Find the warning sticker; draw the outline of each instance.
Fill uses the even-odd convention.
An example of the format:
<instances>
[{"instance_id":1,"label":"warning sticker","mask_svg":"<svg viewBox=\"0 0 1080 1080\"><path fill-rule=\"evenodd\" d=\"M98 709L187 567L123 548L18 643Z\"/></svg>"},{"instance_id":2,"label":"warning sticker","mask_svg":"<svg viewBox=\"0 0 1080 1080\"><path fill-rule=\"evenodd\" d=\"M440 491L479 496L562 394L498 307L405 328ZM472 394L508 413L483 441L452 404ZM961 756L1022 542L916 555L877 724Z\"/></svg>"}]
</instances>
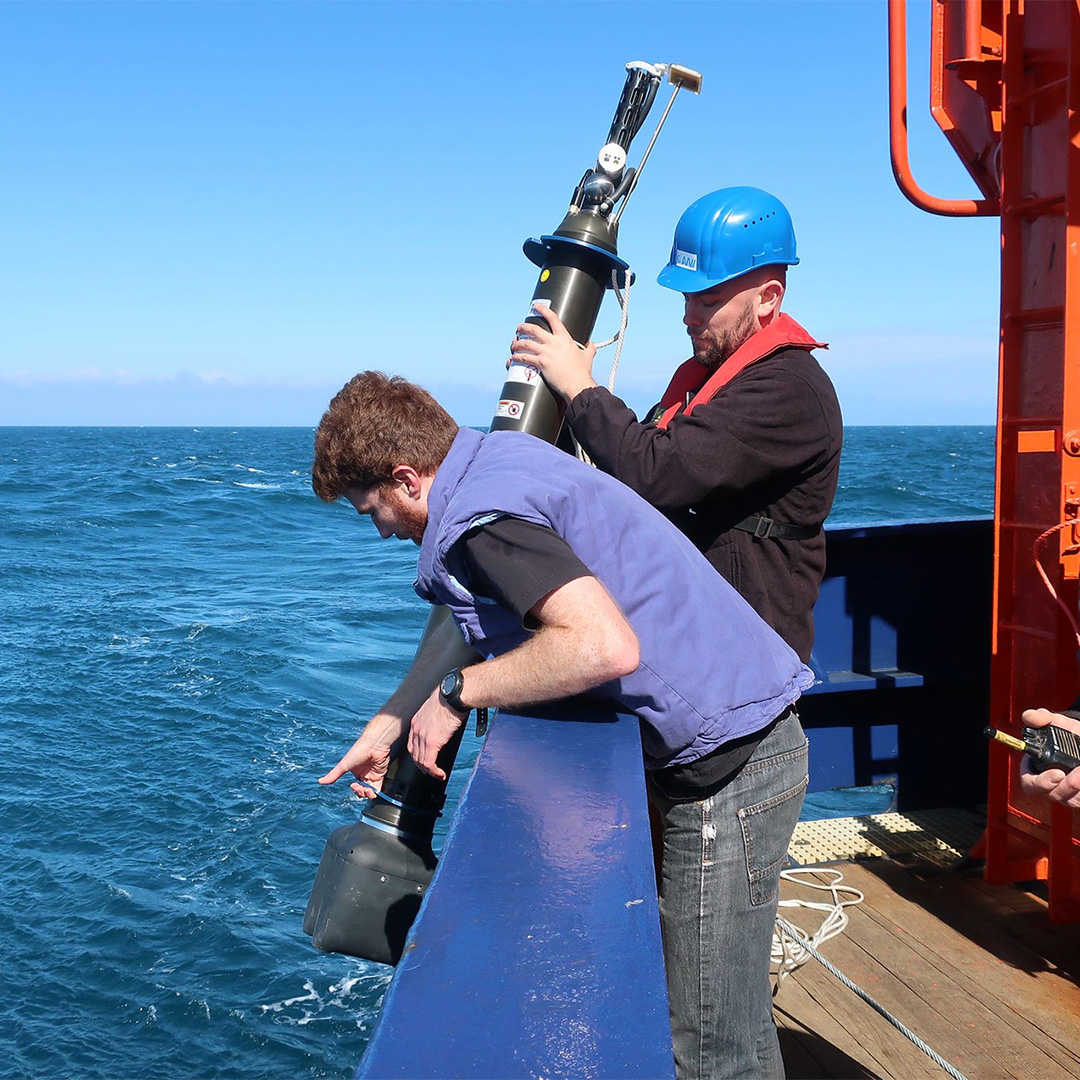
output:
<instances>
[{"instance_id":1,"label":"warning sticker","mask_svg":"<svg viewBox=\"0 0 1080 1080\"><path fill-rule=\"evenodd\" d=\"M524 402L519 400L511 399L503 399L498 402L494 416L501 418L518 419L521 417L524 407Z\"/></svg>"},{"instance_id":2,"label":"warning sticker","mask_svg":"<svg viewBox=\"0 0 1080 1080\"><path fill-rule=\"evenodd\" d=\"M540 381L540 374L539 369L529 364L515 361L510 364L505 382L512 383L521 383L529 385L537 385Z\"/></svg>"}]
</instances>

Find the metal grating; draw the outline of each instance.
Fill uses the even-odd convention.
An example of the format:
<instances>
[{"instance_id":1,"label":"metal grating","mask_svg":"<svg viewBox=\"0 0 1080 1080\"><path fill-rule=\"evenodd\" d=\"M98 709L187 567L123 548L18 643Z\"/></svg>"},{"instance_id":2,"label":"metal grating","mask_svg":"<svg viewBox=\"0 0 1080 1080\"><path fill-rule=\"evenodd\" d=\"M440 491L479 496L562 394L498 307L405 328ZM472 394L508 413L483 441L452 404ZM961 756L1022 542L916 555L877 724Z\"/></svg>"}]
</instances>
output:
<instances>
[{"instance_id":1,"label":"metal grating","mask_svg":"<svg viewBox=\"0 0 1080 1080\"><path fill-rule=\"evenodd\" d=\"M944 866L959 862L981 837L985 822L982 816L970 811L954 809L940 809L798 822L788 851L792 861L801 866L888 856L893 857L916 855L925 860Z\"/></svg>"}]
</instances>

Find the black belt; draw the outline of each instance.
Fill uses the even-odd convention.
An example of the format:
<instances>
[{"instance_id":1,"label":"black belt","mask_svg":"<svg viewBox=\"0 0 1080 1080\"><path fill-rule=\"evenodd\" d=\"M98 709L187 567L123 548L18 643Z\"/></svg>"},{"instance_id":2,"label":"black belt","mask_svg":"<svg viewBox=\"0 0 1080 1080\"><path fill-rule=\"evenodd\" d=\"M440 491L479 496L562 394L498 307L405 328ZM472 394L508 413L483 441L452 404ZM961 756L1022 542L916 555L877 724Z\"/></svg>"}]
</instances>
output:
<instances>
[{"instance_id":1,"label":"black belt","mask_svg":"<svg viewBox=\"0 0 1080 1080\"><path fill-rule=\"evenodd\" d=\"M781 523L762 516L750 516L735 524L733 527L752 534L756 538L775 538L780 539L803 540L813 539L821 533L821 526L804 526Z\"/></svg>"}]
</instances>

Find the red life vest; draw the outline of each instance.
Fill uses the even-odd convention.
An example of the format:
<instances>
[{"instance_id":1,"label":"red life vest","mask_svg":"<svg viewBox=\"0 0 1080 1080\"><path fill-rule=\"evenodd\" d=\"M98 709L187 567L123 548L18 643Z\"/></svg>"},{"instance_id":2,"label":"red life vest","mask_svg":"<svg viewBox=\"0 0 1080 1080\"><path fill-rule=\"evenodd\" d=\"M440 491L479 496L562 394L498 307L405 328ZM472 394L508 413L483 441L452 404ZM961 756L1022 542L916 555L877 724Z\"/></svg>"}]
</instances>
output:
<instances>
[{"instance_id":1,"label":"red life vest","mask_svg":"<svg viewBox=\"0 0 1080 1080\"><path fill-rule=\"evenodd\" d=\"M688 360L676 370L656 412L662 413L656 423L659 428L666 429L676 414L683 410L689 416L696 407L711 400L719 390L750 365L787 348L828 348L827 343L815 341L791 316L781 313L773 322L747 339L736 351L713 372L695 359Z\"/></svg>"}]
</instances>

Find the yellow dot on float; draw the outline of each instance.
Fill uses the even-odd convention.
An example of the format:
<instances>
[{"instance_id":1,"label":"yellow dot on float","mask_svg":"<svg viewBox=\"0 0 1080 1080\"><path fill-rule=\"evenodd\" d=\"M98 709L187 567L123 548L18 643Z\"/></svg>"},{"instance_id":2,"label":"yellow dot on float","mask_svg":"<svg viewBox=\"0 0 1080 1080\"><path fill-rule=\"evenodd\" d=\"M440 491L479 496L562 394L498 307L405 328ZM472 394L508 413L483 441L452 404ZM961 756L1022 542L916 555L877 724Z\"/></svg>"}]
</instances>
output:
<instances>
[{"instance_id":1,"label":"yellow dot on float","mask_svg":"<svg viewBox=\"0 0 1080 1080\"><path fill-rule=\"evenodd\" d=\"M540 282L546 282L550 276L550 270L545 268L542 272L539 278Z\"/></svg>"}]
</instances>

